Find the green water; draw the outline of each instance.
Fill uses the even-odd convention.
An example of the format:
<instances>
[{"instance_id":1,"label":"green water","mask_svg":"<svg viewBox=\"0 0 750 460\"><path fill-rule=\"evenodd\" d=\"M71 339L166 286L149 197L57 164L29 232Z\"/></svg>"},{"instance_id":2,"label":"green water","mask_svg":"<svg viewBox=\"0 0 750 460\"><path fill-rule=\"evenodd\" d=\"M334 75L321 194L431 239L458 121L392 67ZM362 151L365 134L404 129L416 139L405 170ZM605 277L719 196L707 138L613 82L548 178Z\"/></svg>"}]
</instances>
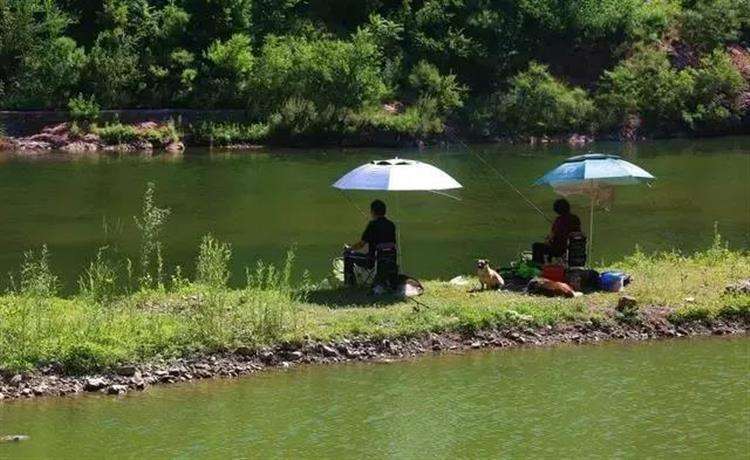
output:
<instances>
[{"instance_id":1,"label":"green water","mask_svg":"<svg viewBox=\"0 0 750 460\"><path fill-rule=\"evenodd\" d=\"M164 237L166 260L170 271L178 264L190 273L200 237L208 231L234 245L234 282L241 282L243 268L259 259L280 260L288 246L296 244L299 266L309 269L315 277L325 275L343 243L357 240L366 221L350 203L329 185L340 176L368 160L396 155L423 160L439 166L463 183L459 201L427 193L350 193L351 200L364 209L373 197L384 197L400 225L405 271L422 278L447 277L471 271L473 258L486 257L501 265L547 233L548 225L474 156L461 149L401 150L301 150L220 154L190 148L184 156L131 157L48 155L26 157L0 156L0 274L17 268L24 250L48 244L55 269L70 289L99 246L109 245L128 257L137 258L138 242L132 216L138 213L146 182L156 182L159 202L173 210ZM628 149L620 144L597 144L591 150L620 153L659 177L651 189L644 186L620 187L612 211L596 212L595 260L613 261L632 251L636 243L646 250L677 248L687 250L706 247L712 239L714 221L734 247L750 248L750 137L698 140L656 141ZM540 150L524 146L481 146L473 147L540 206L549 209L555 196L549 188L531 187L532 181L568 156L581 153L560 145ZM582 200L572 200L575 209L587 223L587 206Z\"/></svg>"},{"instance_id":2,"label":"green water","mask_svg":"<svg viewBox=\"0 0 750 460\"><path fill-rule=\"evenodd\" d=\"M426 357L399 363L318 366L279 371L239 379L176 385L118 398L94 396L0 404L0 432L30 434L28 442L0 446L0 457L26 458L592 458L748 458L750 448L750 339L737 338L692 340L469 353L465 355Z\"/></svg>"}]
</instances>

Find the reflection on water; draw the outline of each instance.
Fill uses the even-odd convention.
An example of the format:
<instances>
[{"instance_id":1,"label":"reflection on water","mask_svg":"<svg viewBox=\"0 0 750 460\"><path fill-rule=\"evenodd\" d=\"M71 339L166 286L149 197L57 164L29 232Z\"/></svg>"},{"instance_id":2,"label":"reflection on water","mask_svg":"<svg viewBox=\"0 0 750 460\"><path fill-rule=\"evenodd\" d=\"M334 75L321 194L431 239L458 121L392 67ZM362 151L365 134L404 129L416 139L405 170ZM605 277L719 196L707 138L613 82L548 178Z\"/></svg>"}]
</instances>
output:
<instances>
[{"instance_id":1,"label":"reflection on water","mask_svg":"<svg viewBox=\"0 0 750 460\"><path fill-rule=\"evenodd\" d=\"M343 243L358 237L364 225L362 215L329 184L349 170L374 158L398 156L415 158L435 164L457 178L466 188L458 192L463 201L422 193L379 194L354 192L348 195L362 209L376 196L384 198L400 226L405 271L422 278L450 276L471 270L471 260L482 255L502 264L548 231L546 222L466 149L397 150L282 150L270 152L220 152L191 149L184 155L77 155L50 153L20 157L6 154L0 156L0 214L4 223L0 239L0 273L16 268L24 250L47 243L53 255L53 265L70 287L98 247L106 244L135 259L138 245L132 218L138 212L146 182L156 182L159 201L173 209L165 236L167 261L190 271L201 234L209 232L233 244L235 283L240 281L243 267L260 258L278 261L289 246L296 245L299 264L322 277ZM750 137L698 140L655 141L630 147L615 143L594 144L585 150L621 153L658 177L652 188L637 186L619 188L612 211L597 213L595 259L612 261L632 251L636 243L646 250L674 248L689 250L706 246L711 241L714 222L735 247L750 247ZM532 181L571 154L582 153L561 145L535 149L525 146L474 146L479 152L543 209L549 208L555 195L548 188L531 186ZM580 215L586 215L585 200L572 200Z\"/></svg>"},{"instance_id":2,"label":"reflection on water","mask_svg":"<svg viewBox=\"0 0 750 460\"><path fill-rule=\"evenodd\" d=\"M111 458L436 458L746 458L750 448L750 360L750 340L744 338L679 340L665 342L492 351L420 359L390 364L367 364L306 367L244 378L156 388L119 399L97 396L0 404L0 432L30 434L28 442L0 447L0 457Z\"/></svg>"}]
</instances>

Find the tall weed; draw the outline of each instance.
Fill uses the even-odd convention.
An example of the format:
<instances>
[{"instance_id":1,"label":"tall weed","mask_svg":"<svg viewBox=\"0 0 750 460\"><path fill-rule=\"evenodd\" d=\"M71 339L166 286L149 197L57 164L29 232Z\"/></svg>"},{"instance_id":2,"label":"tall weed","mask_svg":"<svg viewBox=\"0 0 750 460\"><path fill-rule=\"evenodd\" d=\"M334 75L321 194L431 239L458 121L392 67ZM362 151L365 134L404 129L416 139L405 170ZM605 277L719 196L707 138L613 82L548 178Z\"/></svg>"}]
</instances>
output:
<instances>
[{"instance_id":1,"label":"tall weed","mask_svg":"<svg viewBox=\"0 0 750 460\"><path fill-rule=\"evenodd\" d=\"M159 238L167 219L170 214L170 209L157 207L155 203L155 185L149 181L145 192L141 217L134 217L136 225L140 232L141 240L140 262L141 266L140 287L144 289L155 288L163 288L163 280L164 266L162 252L162 244Z\"/></svg>"},{"instance_id":2,"label":"tall weed","mask_svg":"<svg viewBox=\"0 0 750 460\"><path fill-rule=\"evenodd\" d=\"M22 295L45 298L50 298L57 295L60 285L58 277L51 270L49 259L49 252L45 243L37 254L34 250L25 251L18 278L18 283L17 285L14 278L11 274L11 291Z\"/></svg>"},{"instance_id":3,"label":"tall weed","mask_svg":"<svg viewBox=\"0 0 750 460\"><path fill-rule=\"evenodd\" d=\"M107 258L107 247L103 247L98 250L96 258L92 261L79 278L78 282L79 292L82 296L92 300L93 302L103 304L108 304L117 296L118 284L118 280L117 271L114 267L110 259Z\"/></svg>"},{"instance_id":4,"label":"tall weed","mask_svg":"<svg viewBox=\"0 0 750 460\"><path fill-rule=\"evenodd\" d=\"M196 269L196 282L215 289L226 288L230 275L229 265L232 253L230 245L217 240L210 234L206 234L201 241Z\"/></svg>"}]
</instances>

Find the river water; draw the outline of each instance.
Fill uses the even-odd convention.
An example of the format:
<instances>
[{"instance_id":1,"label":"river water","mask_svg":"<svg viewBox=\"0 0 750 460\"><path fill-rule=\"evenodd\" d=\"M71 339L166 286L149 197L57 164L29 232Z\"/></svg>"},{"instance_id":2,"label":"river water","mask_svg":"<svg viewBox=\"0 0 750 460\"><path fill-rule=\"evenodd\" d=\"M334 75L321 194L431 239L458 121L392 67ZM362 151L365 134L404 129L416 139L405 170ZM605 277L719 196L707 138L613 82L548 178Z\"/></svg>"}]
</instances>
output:
<instances>
[{"instance_id":1,"label":"river water","mask_svg":"<svg viewBox=\"0 0 750 460\"><path fill-rule=\"evenodd\" d=\"M0 274L17 269L24 250L47 244L52 254L52 265L70 291L83 267L94 257L98 247L108 245L128 257L137 258L138 241L132 215L138 214L146 182L157 184L157 201L173 211L164 233L166 263L171 271L177 263L190 273L201 235L210 232L234 246L234 283L242 280L243 268L261 258L277 262L289 246L296 245L299 266L310 270L315 277L326 275L343 242L356 241L366 221L349 201L329 185L350 169L373 159L401 156L429 162L447 171L466 187L456 193L462 201L425 193L374 194L361 192L348 194L353 203L365 210L373 197L385 198L401 228L401 242L405 271L422 278L447 277L471 271L473 258L486 257L501 265L548 231L548 224L472 154L463 149L397 150L297 150L219 153L190 148L185 155L144 157L76 156L55 153L28 157L0 156ZM653 141L630 149L615 143L594 144L588 150L622 154L659 177L653 186L619 187L612 211L597 212L594 259L613 262L639 245L645 250L678 248L687 251L708 246L713 236L714 221L734 247L750 248L750 136L699 140ZM564 146L541 148L505 145L472 147L542 208L549 209L555 196L549 188L530 186L535 179L571 155L583 153ZM574 208L587 223L587 202L573 199Z\"/></svg>"},{"instance_id":2,"label":"river water","mask_svg":"<svg viewBox=\"0 0 750 460\"><path fill-rule=\"evenodd\" d=\"M389 364L360 364L305 367L230 380L180 384L122 397L88 396L0 404L0 433L29 434L30 441L0 446L1 458L499 458L748 458L750 447L750 339L685 339L647 343L508 350L429 357Z\"/></svg>"}]
</instances>

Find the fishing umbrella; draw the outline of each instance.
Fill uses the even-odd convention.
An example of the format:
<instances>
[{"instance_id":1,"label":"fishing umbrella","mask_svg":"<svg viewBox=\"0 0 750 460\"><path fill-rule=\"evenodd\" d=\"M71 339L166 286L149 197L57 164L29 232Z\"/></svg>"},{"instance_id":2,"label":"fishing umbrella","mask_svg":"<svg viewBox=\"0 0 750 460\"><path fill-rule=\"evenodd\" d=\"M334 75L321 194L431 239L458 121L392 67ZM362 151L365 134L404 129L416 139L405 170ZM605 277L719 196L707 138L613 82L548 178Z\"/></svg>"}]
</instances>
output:
<instances>
[{"instance_id":1,"label":"fishing umbrella","mask_svg":"<svg viewBox=\"0 0 750 460\"><path fill-rule=\"evenodd\" d=\"M590 258L593 238L594 208L595 204L613 200L614 194L614 186L639 184L655 179L653 175L638 166L624 160L620 156L604 154L587 154L572 157L537 180L534 185L550 185L556 193L564 196L575 195L588 195L590 199L590 217L588 241L589 245L588 251Z\"/></svg>"},{"instance_id":2,"label":"fishing umbrella","mask_svg":"<svg viewBox=\"0 0 750 460\"><path fill-rule=\"evenodd\" d=\"M393 158L385 160L375 160L354 169L343 176L331 186L342 191L353 190L376 191L425 191L447 196L456 199L444 191L462 188L462 185L449 175L435 166L422 162L406 159ZM399 249L399 258L401 253Z\"/></svg>"},{"instance_id":3,"label":"fishing umbrella","mask_svg":"<svg viewBox=\"0 0 750 460\"><path fill-rule=\"evenodd\" d=\"M427 191L431 192L462 188L462 185L445 172L436 167L429 164L413 160L395 158L387 160L377 160L363 165L349 172L334 183L332 187L342 190L368 190L391 191Z\"/></svg>"}]
</instances>

